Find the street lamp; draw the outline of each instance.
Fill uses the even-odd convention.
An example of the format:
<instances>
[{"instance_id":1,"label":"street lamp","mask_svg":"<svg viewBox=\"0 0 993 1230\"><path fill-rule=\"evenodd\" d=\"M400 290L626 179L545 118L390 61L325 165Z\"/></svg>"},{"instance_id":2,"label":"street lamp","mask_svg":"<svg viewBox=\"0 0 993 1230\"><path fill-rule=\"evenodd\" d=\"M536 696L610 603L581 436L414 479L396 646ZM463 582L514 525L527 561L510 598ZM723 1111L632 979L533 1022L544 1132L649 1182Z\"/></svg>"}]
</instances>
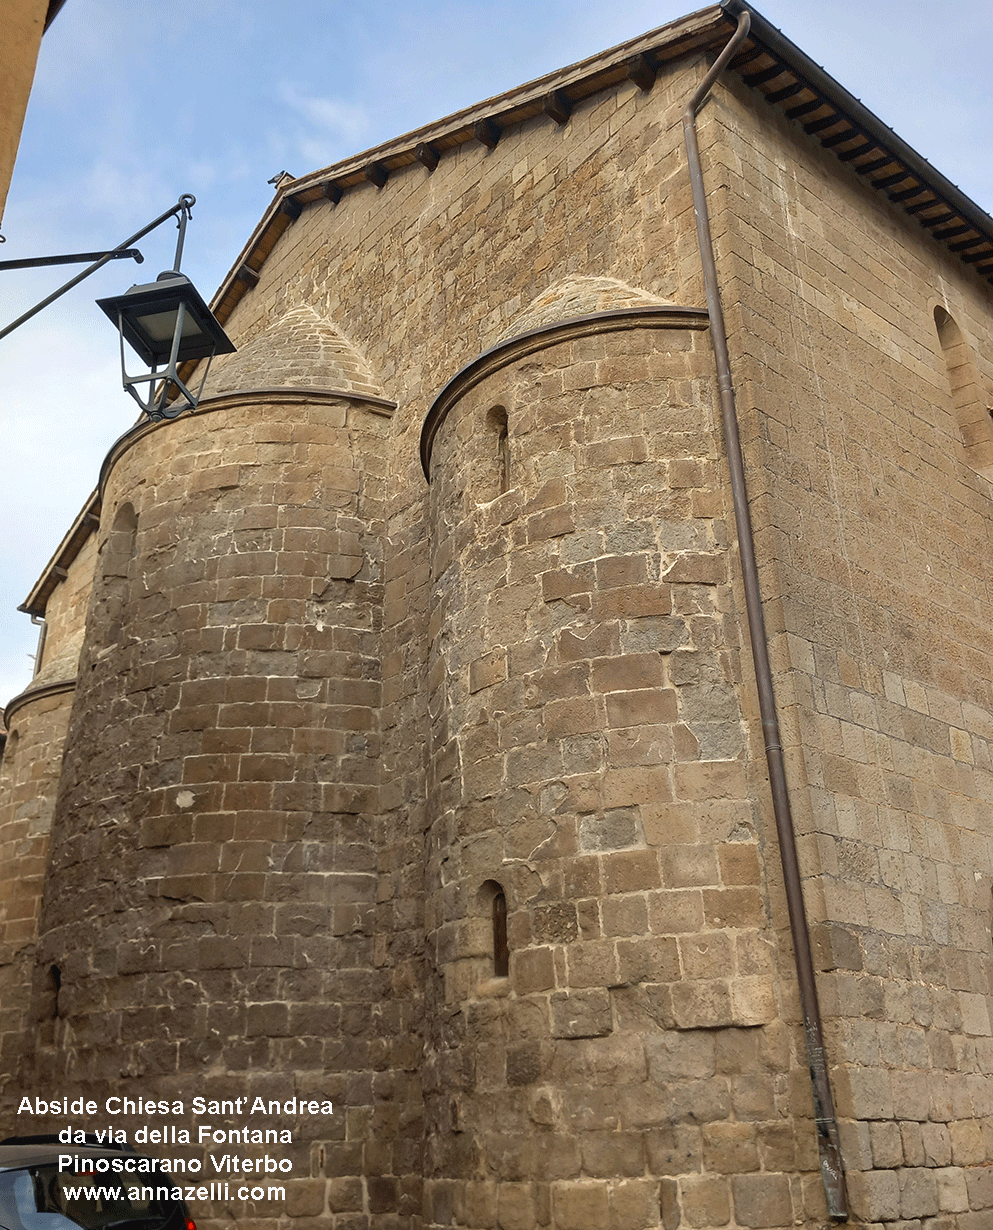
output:
<instances>
[{"instance_id":1,"label":"street lamp","mask_svg":"<svg viewBox=\"0 0 993 1230\"><path fill-rule=\"evenodd\" d=\"M0 331L0 340L112 259L127 257L142 261L142 255L130 246L170 218L175 217L179 231L173 269L159 275L155 282L131 287L125 294L96 301L119 330L123 384L150 420L173 419L187 409L196 410L213 355L232 352L236 349L191 282L179 271L187 223L196 198L185 193L177 204L112 250L100 253L87 253L0 262L0 270L89 261L90 266ZM204 358L208 360L196 392L191 391L178 374L179 365ZM133 377L126 373L123 342L128 341L152 371ZM134 386L147 383L151 387L143 400Z\"/></svg>"},{"instance_id":2,"label":"street lamp","mask_svg":"<svg viewBox=\"0 0 993 1230\"><path fill-rule=\"evenodd\" d=\"M236 349L192 283L179 270L187 221L195 198L182 196L175 212L179 230L174 268L163 273L152 283L133 286L124 294L98 300L97 304L116 325L119 331L123 385L151 420L175 418L186 409L196 410L213 356L220 353L232 353ZM208 359L196 392L192 391L179 376L178 369L182 363ZM135 377L127 374L123 345L127 341L151 370ZM147 396L142 399L135 386L149 384Z\"/></svg>"}]
</instances>

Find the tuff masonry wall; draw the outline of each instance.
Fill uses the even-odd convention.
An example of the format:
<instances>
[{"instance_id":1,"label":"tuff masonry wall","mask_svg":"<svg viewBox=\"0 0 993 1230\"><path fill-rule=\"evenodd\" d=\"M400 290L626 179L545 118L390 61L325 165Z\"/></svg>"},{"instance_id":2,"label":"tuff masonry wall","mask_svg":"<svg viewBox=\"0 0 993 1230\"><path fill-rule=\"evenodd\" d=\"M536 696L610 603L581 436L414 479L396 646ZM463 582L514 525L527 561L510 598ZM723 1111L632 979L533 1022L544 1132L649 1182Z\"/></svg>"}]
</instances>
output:
<instances>
[{"instance_id":1,"label":"tuff masonry wall","mask_svg":"<svg viewBox=\"0 0 993 1230\"><path fill-rule=\"evenodd\" d=\"M777 1018L774 946L759 887L763 879L737 682L737 633L727 581L724 508L716 487L713 403L705 314L634 303L557 325L553 315L601 305L592 279L543 300L544 328L505 343L446 390L431 453L434 567L437 619L430 703L434 719L428 862L428 942L442 976L445 1028L429 1036L428 1120L438 1156L432 1201L465 1205L468 1225L493 1208L567 1225L652 1224L659 1215L715 1218L732 1205L720 1155L741 1145L737 1119L749 1120L753 1141L776 1153L782 1143L773 1087L790 1066ZM732 1184L740 1213L781 1219L791 1206L788 1176L772 1167ZM491 910L493 893L504 892L508 910L509 980L495 978ZM496 440L486 420L501 406L512 440L499 493L491 482ZM465 1185L452 1182L466 1136L473 1138L482 1175ZM751 1078L742 1079L739 1052L760 1040L767 1053Z\"/></svg>"},{"instance_id":2,"label":"tuff masonry wall","mask_svg":"<svg viewBox=\"0 0 993 1230\"><path fill-rule=\"evenodd\" d=\"M333 1095L339 1111L326 1133L300 1125L285 1207L198 1207L205 1223L330 1224L337 1230L767 1228L825 1223L810 1092L746 642L680 118L706 60L689 54L640 84L620 74L561 118L546 113L444 150L434 170L418 163L296 209L225 325L240 350L218 365L202 412L128 434L107 464L95 585L59 796L32 1000L37 1042L14 1087L52 1075L89 1093L273 1093L280 1082ZM984 489L957 442L956 394L933 310L941 303L970 341L983 337L989 290L745 89L719 85L698 126L748 454L752 499L855 1224L915 1230L978 1230L989 1216L988 835L983 829L989 665L978 630L988 577L965 537L989 534ZM426 418L432 483L426 486L417 448ZM506 971L495 917L507 908Z\"/></svg>"},{"instance_id":3,"label":"tuff masonry wall","mask_svg":"<svg viewBox=\"0 0 993 1230\"><path fill-rule=\"evenodd\" d=\"M0 990L0 1090L6 1099L14 1096L13 1080L25 1047L34 1034L34 1023L30 1014L30 989L34 976L38 920L48 859L50 830L66 735L71 710L96 551L92 537L77 555L47 603L44 636L39 641L36 673L27 688L6 706L7 743L4 752L0 799Z\"/></svg>"},{"instance_id":4,"label":"tuff masonry wall","mask_svg":"<svg viewBox=\"0 0 993 1230\"><path fill-rule=\"evenodd\" d=\"M739 87L715 100L714 116L725 134L716 144L711 198L729 203L721 225L722 279L759 536L759 555L786 726L810 916L819 920L820 980L854 1213L867 1222L979 1228L993 1206L990 995L993 832L990 825L993 665L989 652L991 487L972 459L959 419L934 309L948 312L962 331L983 407L993 401L989 287L852 176L839 176L835 160ZM993 424L986 409L976 430L993 440Z\"/></svg>"}]
</instances>

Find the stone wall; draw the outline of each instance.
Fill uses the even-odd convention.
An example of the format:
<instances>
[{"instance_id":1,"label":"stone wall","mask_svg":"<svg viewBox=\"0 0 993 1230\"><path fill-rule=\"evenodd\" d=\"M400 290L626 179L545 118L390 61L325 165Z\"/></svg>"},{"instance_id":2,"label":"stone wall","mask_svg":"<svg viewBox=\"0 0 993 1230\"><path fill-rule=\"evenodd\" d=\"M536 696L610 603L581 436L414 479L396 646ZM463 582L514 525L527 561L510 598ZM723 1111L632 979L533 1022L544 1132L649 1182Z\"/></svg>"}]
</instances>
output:
<instances>
[{"instance_id":1,"label":"stone wall","mask_svg":"<svg viewBox=\"0 0 993 1230\"><path fill-rule=\"evenodd\" d=\"M33 980L38 921L46 871L50 831L66 731L71 710L72 684L66 690L42 690L35 699L27 698L11 715L0 788L0 915L0 1103L6 1113L17 1091L15 1077L23 1048L32 1046L34 1037L30 1013L30 988Z\"/></svg>"},{"instance_id":2,"label":"stone wall","mask_svg":"<svg viewBox=\"0 0 993 1230\"><path fill-rule=\"evenodd\" d=\"M765 894L763 825L749 786L756 769L742 712L739 621L728 579L727 523L705 314L612 310L562 326L549 321L549 307L568 315L582 286L572 282L567 293L546 295L543 334L508 342L447 389L431 452L434 621L430 698L432 722L427 928L436 982L429 982L427 1224L561 1226L724 1225L780 1225L824 1211L817 1187L807 1196L796 1172L815 1164L813 1127L801 1124L806 1102L790 1105L791 1036L781 1019L775 977L777 944ZM494 977L492 899L503 891L508 909L509 978ZM510 453L498 474L499 424L505 424Z\"/></svg>"},{"instance_id":3,"label":"stone wall","mask_svg":"<svg viewBox=\"0 0 993 1230\"><path fill-rule=\"evenodd\" d=\"M76 555L48 602L34 678L24 692L9 702L5 714L8 735L0 776L0 1024L0 1105L6 1115L17 1089L14 1077L24 1048L33 1044L34 1030L30 1010L30 990L34 975L39 918L49 851L50 832L71 708L95 559L95 540L90 539Z\"/></svg>"},{"instance_id":4,"label":"stone wall","mask_svg":"<svg viewBox=\"0 0 993 1230\"><path fill-rule=\"evenodd\" d=\"M273 390L261 404L232 393L197 415L137 430L118 444L105 482L98 567L56 816L41 925L40 971L59 969L58 1000L40 978L34 1015L48 1021L23 1084L58 1082L95 1096L221 1097L310 1095L333 1101L383 1145L390 1139L373 1106L373 1076L384 1041L400 1027L401 1001L386 1004L385 975L373 968L371 912L376 903L376 856L370 838L377 807L382 587L383 449L389 411L349 394ZM312 1145L330 1148L345 1118L297 1132L290 1156L297 1174L308 1174ZM315 1198L305 1179L289 1188L288 1208L306 1214Z\"/></svg>"},{"instance_id":5,"label":"stone wall","mask_svg":"<svg viewBox=\"0 0 993 1230\"><path fill-rule=\"evenodd\" d=\"M616 1230L819 1227L826 1219L792 958L751 678L680 116L705 62L692 56L662 66L651 90L619 73L561 122L539 113L483 141L446 145L434 171L417 162L304 207L282 232L225 325L240 351L216 366L204 413L137 430L114 450L105 487L99 563L57 812L36 976L37 1070L74 1086L235 1096L285 1085L332 1094L340 1110L325 1137L301 1124L287 1217L349 1230L600 1228ZM989 481L989 289L742 86L718 87L698 126L729 329L778 693L855 1224L904 1230L979 1230L990 1217L990 828ZM277 1210L216 1206L195 1215L273 1224ZM507 971L495 916L507 904ZM417 449L425 419L430 490Z\"/></svg>"},{"instance_id":6,"label":"stone wall","mask_svg":"<svg viewBox=\"0 0 993 1230\"><path fill-rule=\"evenodd\" d=\"M835 159L739 89L714 103L723 133L708 186L715 201L728 201L718 221L722 282L747 449L779 693L784 710L809 912L817 927L821 990L854 1214L865 1222L977 1230L993 1216L990 990L993 834L988 805L993 792L993 665L989 650L991 490L977 446L993 439L989 413L965 436L957 380L935 322L937 306L956 322L973 368L971 399L993 403L989 287L852 175L839 175Z\"/></svg>"}]
</instances>

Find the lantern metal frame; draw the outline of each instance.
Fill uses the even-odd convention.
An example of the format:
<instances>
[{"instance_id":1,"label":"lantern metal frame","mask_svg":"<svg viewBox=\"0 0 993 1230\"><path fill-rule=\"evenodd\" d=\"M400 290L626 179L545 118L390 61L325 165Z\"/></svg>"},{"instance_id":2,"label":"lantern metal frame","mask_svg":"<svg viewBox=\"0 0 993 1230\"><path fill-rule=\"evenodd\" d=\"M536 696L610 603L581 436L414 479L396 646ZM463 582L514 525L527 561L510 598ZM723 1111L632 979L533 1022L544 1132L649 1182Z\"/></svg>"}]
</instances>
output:
<instances>
[{"instance_id":1,"label":"lantern metal frame","mask_svg":"<svg viewBox=\"0 0 993 1230\"><path fill-rule=\"evenodd\" d=\"M186 410L196 410L214 354L237 350L189 279L179 272L187 226L196 197L184 193L175 205L112 250L100 253L84 253L0 263L0 270L93 260L88 267L0 331L2 339L111 260L130 257L141 263L142 256L132 245L172 217L176 219L179 231L173 268L160 276L155 283L132 287L126 294L96 301L119 330L123 386L150 419L175 418ZM160 308L160 315L176 312L167 346L168 328L149 334L142 328L140 310L150 306ZM196 391L191 390L179 375L178 365L203 358L208 360ZM125 339L150 366L152 371L132 377L127 372L124 353ZM150 387L146 397L140 396L135 387L147 383ZM191 341L190 322L197 335Z\"/></svg>"},{"instance_id":2,"label":"lantern metal frame","mask_svg":"<svg viewBox=\"0 0 993 1230\"><path fill-rule=\"evenodd\" d=\"M176 418L186 410L196 410L215 353L233 353L235 348L190 280L179 272L187 224L194 198L184 195L175 210L179 232L173 268L161 274L154 283L133 286L124 294L98 300L97 304L118 327L123 388L134 398L148 418L154 421ZM178 374L180 364L207 358L198 387L193 391ZM125 340L150 367L150 371L134 376L128 374L124 348ZM138 391L138 386L148 384L148 393L143 397Z\"/></svg>"}]
</instances>

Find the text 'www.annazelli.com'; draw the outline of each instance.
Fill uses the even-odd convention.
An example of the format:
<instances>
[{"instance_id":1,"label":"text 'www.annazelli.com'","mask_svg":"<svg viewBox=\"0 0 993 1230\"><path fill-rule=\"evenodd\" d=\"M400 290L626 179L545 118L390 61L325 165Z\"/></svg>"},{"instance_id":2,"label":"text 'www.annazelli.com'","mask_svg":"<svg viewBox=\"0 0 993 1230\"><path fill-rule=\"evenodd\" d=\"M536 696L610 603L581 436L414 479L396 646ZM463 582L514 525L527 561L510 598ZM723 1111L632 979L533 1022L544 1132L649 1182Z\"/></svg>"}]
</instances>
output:
<instances>
[{"instance_id":1,"label":"text 'www.annazelli.com'","mask_svg":"<svg viewBox=\"0 0 993 1230\"><path fill-rule=\"evenodd\" d=\"M126 1197L131 1202L149 1202L175 1199L176 1193L174 1189L165 1187L138 1186L126 1188L115 1186L86 1185L64 1187L64 1196L68 1202L82 1201L118 1203ZM230 1184L223 1182L211 1182L204 1186L185 1185L182 1189L182 1198L187 1201L215 1201L228 1200L280 1202L285 1200L285 1186L278 1185L239 1186L233 1190Z\"/></svg>"}]
</instances>

